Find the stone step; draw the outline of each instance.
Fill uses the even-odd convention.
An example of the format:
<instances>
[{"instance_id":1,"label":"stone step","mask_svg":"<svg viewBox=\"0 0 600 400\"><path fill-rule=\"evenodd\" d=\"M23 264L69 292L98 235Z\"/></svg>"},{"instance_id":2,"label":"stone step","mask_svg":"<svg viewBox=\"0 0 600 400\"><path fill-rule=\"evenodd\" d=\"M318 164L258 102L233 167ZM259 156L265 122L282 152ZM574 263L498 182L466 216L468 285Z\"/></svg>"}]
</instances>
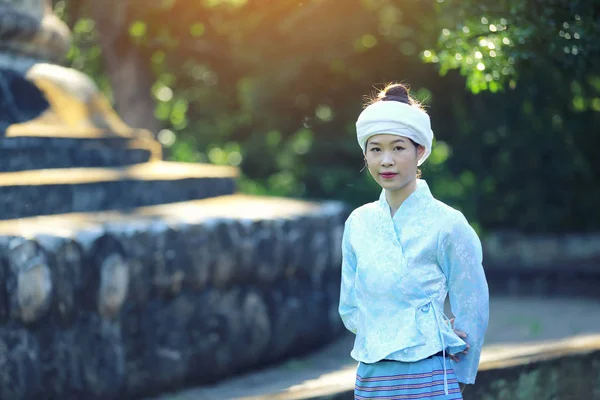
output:
<instances>
[{"instance_id":1,"label":"stone step","mask_svg":"<svg viewBox=\"0 0 600 400\"><path fill-rule=\"evenodd\" d=\"M233 194L236 190L235 180L238 174L236 168L214 165L156 161L118 168L72 168L0 173L0 220L76 212L90 212L108 210L124 210L139 207L184 201Z\"/></svg>"},{"instance_id":2,"label":"stone step","mask_svg":"<svg viewBox=\"0 0 600 400\"><path fill-rule=\"evenodd\" d=\"M117 136L111 137L94 138L36 137L30 136L28 137L10 137L0 138L0 172L12 172L30 170L66 168L95 167L113 167L126 166L161 159L161 148L159 143L149 138L135 139Z\"/></svg>"}]
</instances>

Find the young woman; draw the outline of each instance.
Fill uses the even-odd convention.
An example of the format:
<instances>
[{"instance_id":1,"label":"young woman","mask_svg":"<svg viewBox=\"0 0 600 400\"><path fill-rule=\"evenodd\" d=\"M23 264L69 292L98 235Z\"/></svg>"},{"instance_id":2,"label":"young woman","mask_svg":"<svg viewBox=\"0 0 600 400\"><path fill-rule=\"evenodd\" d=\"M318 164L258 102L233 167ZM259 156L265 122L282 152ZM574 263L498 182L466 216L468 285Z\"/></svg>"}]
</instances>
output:
<instances>
[{"instance_id":1,"label":"young woman","mask_svg":"<svg viewBox=\"0 0 600 400\"><path fill-rule=\"evenodd\" d=\"M420 179L418 168L430 155L433 137L429 117L401 84L387 86L363 111L356 122L357 138L370 173L382 189L379 200L357 208L346 221L342 244L343 260L339 312L347 329L356 334L352 357L359 361L355 390L355 399L462 399L462 384L474 384L489 316L488 288L482 264L482 251L479 238L460 212L435 199L424 180ZM444 303L448 294L454 319L450 321L444 313Z\"/></svg>"}]
</instances>

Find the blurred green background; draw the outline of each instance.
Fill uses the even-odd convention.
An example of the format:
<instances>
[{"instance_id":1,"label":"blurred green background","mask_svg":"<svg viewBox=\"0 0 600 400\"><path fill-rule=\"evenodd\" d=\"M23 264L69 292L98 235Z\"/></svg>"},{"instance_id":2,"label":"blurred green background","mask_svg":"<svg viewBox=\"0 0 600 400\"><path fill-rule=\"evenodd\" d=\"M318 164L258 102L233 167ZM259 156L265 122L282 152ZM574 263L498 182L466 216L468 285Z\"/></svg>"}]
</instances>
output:
<instances>
[{"instance_id":1,"label":"blurred green background","mask_svg":"<svg viewBox=\"0 0 600 400\"><path fill-rule=\"evenodd\" d=\"M354 122L368 94L394 80L410 84L412 94L426 104L436 137L433 153L421 170L436 197L463 211L479 231L515 230L528 233L568 233L597 231L600 227L600 157L595 153L600 147L600 34L600 12L595 0L502 1L488 0L132 0L54 0L54 11L70 26L74 37L67 64L90 75L108 96L127 123L152 130L165 147L167 160L232 165L241 168L240 190L247 193L313 199L341 199L354 207L377 198L379 190L362 166L362 156L355 138Z\"/></svg>"}]
</instances>

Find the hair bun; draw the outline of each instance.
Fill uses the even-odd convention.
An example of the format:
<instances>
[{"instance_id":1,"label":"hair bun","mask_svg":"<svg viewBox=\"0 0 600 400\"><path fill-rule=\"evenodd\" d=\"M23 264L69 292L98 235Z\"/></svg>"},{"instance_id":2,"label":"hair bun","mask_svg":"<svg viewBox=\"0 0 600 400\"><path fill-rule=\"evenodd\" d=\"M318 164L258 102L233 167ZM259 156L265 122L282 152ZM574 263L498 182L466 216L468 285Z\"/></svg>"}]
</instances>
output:
<instances>
[{"instance_id":1,"label":"hair bun","mask_svg":"<svg viewBox=\"0 0 600 400\"><path fill-rule=\"evenodd\" d=\"M408 90L404 85L400 84L394 84L387 87L381 92L379 97L383 101L398 101L404 103L410 104L410 100Z\"/></svg>"},{"instance_id":2,"label":"hair bun","mask_svg":"<svg viewBox=\"0 0 600 400\"><path fill-rule=\"evenodd\" d=\"M403 84L399 83L390 83L383 89L368 96L366 104L363 106L367 107L372 104L379 101L395 101L419 108L420 110L425 111L419 102L414 98L410 96L408 87Z\"/></svg>"},{"instance_id":3,"label":"hair bun","mask_svg":"<svg viewBox=\"0 0 600 400\"><path fill-rule=\"evenodd\" d=\"M385 95L380 99L383 101L396 101L405 103L409 103L409 101L408 96L389 95Z\"/></svg>"}]
</instances>

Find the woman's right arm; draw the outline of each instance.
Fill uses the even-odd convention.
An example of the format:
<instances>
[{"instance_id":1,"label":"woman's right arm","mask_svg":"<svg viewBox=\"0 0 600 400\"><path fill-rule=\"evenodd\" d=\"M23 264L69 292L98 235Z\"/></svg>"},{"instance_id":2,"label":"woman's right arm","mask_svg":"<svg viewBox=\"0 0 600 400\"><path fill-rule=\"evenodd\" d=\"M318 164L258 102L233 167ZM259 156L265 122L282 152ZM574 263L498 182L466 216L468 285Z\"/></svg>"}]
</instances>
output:
<instances>
[{"instance_id":1,"label":"woman's right arm","mask_svg":"<svg viewBox=\"0 0 600 400\"><path fill-rule=\"evenodd\" d=\"M339 313L346 328L352 333L356 333L358 321L358 308L356 303L355 294L356 258L354 251L349 241L350 231L350 217L345 223L342 241L342 262L340 300L339 307Z\"/></svg>"}]
</instances>

